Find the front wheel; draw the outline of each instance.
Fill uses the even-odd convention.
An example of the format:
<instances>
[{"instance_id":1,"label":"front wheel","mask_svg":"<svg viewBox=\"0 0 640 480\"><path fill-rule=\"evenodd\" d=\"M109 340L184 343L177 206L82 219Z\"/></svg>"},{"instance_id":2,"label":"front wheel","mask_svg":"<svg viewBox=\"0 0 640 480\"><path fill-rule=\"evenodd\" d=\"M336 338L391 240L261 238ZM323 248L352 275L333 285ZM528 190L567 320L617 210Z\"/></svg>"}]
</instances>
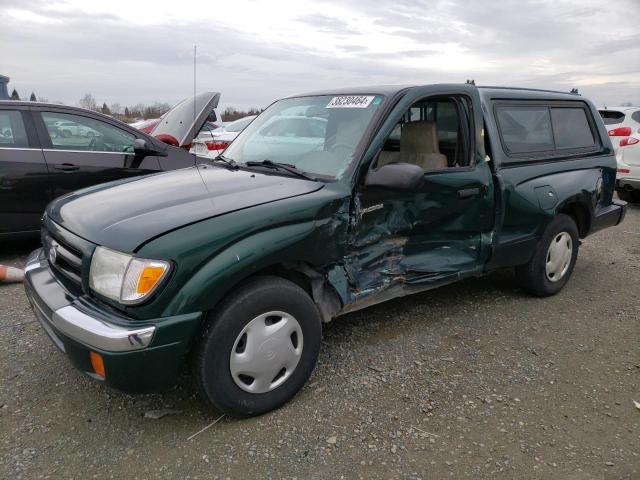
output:
<instances>
[{"instance_id":1,"label":"front wheel","mask_svg":"<svg viewBox=\"0 0 640 480\"><path fill-rule=\"evenodd\" d=\"M251 279L225 300L212 316L200 339L195 362L195 377L201 391L208 400L224 413L240 417L258 415L279 407L288 401L306 382L315 367L321 343L321 319L317 307L308 294L299 286L282 278L265 276Z\"/></svg>"},{"instance_id":2,"label":"front wheel","mask_svg":"<svg viewBox=\"0 0 640 480\"><path fill-rule=\"evenodd\" d=\"M554 295L560 291L568 281L573 271L577 259L579 244L579 238L578 229L574 220L566 214L558 214L547 227L537 246L533 256L528 263L516 268L516 277L519 283L524 289L533 294L541 297Z\"/></svg>"}]
</instances>

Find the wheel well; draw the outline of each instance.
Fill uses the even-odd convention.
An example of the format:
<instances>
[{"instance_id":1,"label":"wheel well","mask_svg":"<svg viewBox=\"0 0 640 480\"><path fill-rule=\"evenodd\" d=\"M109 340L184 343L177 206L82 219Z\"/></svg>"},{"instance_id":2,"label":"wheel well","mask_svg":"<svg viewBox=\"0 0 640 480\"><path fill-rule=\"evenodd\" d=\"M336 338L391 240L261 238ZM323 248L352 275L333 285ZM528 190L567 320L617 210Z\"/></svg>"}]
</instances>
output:
<instances>
[{"instance_id":1,"label":"wheel well","mask_svg":"<svg viewBox=\"0 0 640 480\"><path fill-rule=\"evenodd\" d=\"M338 294L332 285L328 281L324 272L312 266L302 262L288 262L286 263L275 264L257 271L241 279L226 291L230 291L257 276L272 275L291 281L301 287L312 299L318 308L323 321L326 323L332 320L342 308L342 303ZM192 339L189 348L190 352L194 351L194 346L206 329L208 321L208 315L200 326L199 331ZM193 362L193 355L190 353L189 364ZM213 312L219 305L215 305L209 312Z\"/></svg>"},{"instance_id":2,"label":"wheel well","mask_svg":"<svg viewBox=\"0 0 640 480\"><path fill-rule=\"evenodd\" d=\"M310 296L317 306L324 322L328 322L335 317L342 307L342 302L337 292L327 279L325 272L310 265L303 262L287 262L269 266L256 272L243 280L244 281L254 276L265 275L273 275L290 281L298 285Z\"/></svg>"},{"instance_id":3,"label":"wheel well","mask_svg":"<svg viewBox=\"0 0 640 480\"><path fill-rule=\"evenodd\" d=\"M291 268L287 268L284 264L276 264L261 270L251 275L249 278L256 276L268 275L272 275L280 277L290 281L298 285L312 297L312 288L310 279L299 271Z\"/></svg>"},{"instance_id":4,"label":"wheel well","mask_svg":"<svg viewBox=\"0 0 640 480\"><path fill-rule=\"evenodd\" d=\"M590 217L589 212L586 206L579 202L573 202L562 207L558 212L570 216L575 222L578 228L580 238L582 238L586 235L590 228Z\"/></svg>"}]
</instances>

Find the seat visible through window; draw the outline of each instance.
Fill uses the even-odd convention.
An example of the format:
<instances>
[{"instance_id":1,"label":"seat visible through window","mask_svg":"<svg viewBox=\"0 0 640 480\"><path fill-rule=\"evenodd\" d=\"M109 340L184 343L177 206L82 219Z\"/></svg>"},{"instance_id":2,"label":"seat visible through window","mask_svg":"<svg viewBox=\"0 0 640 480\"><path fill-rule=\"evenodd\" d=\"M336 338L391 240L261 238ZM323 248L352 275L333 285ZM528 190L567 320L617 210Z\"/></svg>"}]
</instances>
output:
<instances>
[{"instance_id":1,"label":"seat visible through window","mask_svg":"<svg viewBox=\"0 0 640 480\"><path fill-rule=\"evenodd\" d=\"M417 165L426 170L444 169L448 167L447 157L441 153L440 154L436 122L425 120L423 121L416 121L403 124L400 136L400 148L398 152L383 150L380 155L378 164L379 166L390 163L408 163Z\"/></svg>"},{"instance_id":2,"label":"seat visible through window","mask_svg":"<svg viewBox=\"0 0 640 480\"><path fill-rule=\"evenodd\" d=\"M461 97L432 97L415 103L408 109L392 131L378 157L377 166L393 163L408 163L417 165L426 171L465 167L471 165L470 145L471 133L468 120L470 117L468 99Z\"/></svg>"},{"instance_id":3,"label":"seat visible through window","mask_svg":"<svg viewBox=\"0 0 640 480\"><path fill-rule=\"evenodd\" d=\"M419 121L406 123L402 130L400 140L400 153L399 158L401 163L409 163L417 165L426 170L431 170L447 168L448 165L446 156L440 153L436 125L435 121Z\"/></svg>"}]
</instances>

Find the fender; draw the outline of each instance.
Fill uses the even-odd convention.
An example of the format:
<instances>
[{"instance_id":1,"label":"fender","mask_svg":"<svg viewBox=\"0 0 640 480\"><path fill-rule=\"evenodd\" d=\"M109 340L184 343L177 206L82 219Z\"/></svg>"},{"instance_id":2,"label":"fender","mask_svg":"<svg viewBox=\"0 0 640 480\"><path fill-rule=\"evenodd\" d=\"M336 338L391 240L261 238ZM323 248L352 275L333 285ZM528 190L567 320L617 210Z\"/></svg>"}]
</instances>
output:
<instances>
[{"instance_id":1,"label":"fender","mask_svg":"<svg viewBox=\"0 0 640 480\"><path fill-rule=\"evenodd\" d=\"M318 225L313 221L303 223L287 225L263 231L240 240L218 253L204 264L176 294L164 310L162 316L170 316L186 311L209 311L239 282L249 276L274 264L274 257L280 262L292 262L305 257L305 249L309 250L307 241Z\"/></svg>"},{"instance_id":2,"label":"fender","mask_svg":"<svg viewBox=\"0 0 640 480\"><path fill-rule=\"evenodd\" d=\"M500 169L500 176L503 182L501 186L505 211L502 223L497 225L497 238L495 252L487 266L487 270L523 264L530 260L539 239L549 223L559 213L568 213L581 223L581 218L587 216L583 224L578 225L582 237L586 236L591 229L590 220L599 209L604 207L605 199L612 197L606 192L611 187L606 180L608 156L594 158L515 166ZM605 183L604 191L597 195L598 183ZM578 209L585 209L583 215Z\"/></svg>"}]
</instances>

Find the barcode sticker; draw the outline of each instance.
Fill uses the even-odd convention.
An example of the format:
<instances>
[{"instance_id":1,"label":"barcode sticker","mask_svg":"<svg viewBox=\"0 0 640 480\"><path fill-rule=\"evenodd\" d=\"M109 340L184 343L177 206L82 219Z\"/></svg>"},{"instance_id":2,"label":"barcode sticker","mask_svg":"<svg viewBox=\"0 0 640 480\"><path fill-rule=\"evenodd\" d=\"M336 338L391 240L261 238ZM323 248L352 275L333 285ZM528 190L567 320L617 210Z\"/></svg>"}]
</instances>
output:
<instances>
[{"instance_id":1,"label":"barcode sticker","mask_svg":"<svg viewBox=\"0 0 640 480\"><path fill-rule=\"evenodd\" d=\"M367 108L371 103L376 96L358 96L352 95L350 96L339 96L333 97L329 103L327 104L326 108Z\"/></svg>"}]
</instances>

